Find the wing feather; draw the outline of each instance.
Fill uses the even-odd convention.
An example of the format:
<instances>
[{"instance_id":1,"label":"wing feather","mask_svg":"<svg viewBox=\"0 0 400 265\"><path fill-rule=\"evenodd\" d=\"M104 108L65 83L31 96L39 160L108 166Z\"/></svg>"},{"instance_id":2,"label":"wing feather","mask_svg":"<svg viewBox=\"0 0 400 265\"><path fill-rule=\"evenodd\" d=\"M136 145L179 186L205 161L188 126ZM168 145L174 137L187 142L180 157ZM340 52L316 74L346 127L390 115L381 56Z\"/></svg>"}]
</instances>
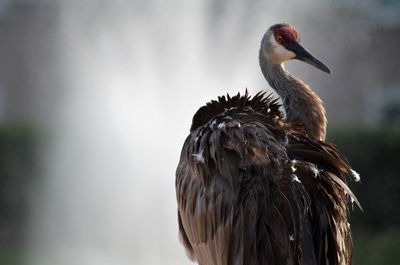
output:
<instances>
[{"instance_id":1,"label":"wing feather","mask_svg":"<svg viewBox=\"0 0 400 265\"><path fill-rule=\"evenodd\" d=\"M190 256L195 257L201 265L255 264L299 264L301 259L300 247L302 223L306 217L307 194L298 182L293 181L289 162L284 145L287 140L283 128L278 134L272 135L269 128L262 123L238 119L224 114L192 132L186 141L182 151L181 160L177 170L177 185L178 213L181 221L180 232ZM202 154L201 160L192 154Z\"/></svg>"},{"instance_id":2,"label":"wing feather","mask_svg":"<svg viewBox=\"0 0 400 265\"><path fill-rule=\"evenodd\" d=\"M245 96L222 97L199 109L194 117L191 132L184 144L176 174L176 187L178 206L178 220L181 240L190 258L197 261L202 265L297 265L326 265L339 264L351 265L351 254L352 242L348 221L348 201L359 203L347 185L346 178L352 174L351 167L341 153L333 146L301 134L299 129L289 127L296 125L285 124L277 103L261 92L251 99L246 92Z\"/></svg>"}]
</instances>

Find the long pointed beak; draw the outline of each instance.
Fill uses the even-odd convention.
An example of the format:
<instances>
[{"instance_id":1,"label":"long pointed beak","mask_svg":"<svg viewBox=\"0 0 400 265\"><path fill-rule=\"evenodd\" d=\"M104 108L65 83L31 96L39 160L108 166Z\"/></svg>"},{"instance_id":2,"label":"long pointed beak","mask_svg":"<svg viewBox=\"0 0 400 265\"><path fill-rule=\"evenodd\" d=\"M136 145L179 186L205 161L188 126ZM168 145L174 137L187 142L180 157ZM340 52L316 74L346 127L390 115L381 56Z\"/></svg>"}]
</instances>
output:
<instances>
[{"instance_id":1,"label":"long pointed beak","mask_svg":"<svg viewBox=\"0 0 400 265\"><path fill-rule=\"evenodd\" d=\"M316 58L302 46L299 42L295 41L291 44L291 49L296 55L296 59L303 61L325 72L330 74L331 72L330 70L326 65Z\"/></svg>"}]
</instances>

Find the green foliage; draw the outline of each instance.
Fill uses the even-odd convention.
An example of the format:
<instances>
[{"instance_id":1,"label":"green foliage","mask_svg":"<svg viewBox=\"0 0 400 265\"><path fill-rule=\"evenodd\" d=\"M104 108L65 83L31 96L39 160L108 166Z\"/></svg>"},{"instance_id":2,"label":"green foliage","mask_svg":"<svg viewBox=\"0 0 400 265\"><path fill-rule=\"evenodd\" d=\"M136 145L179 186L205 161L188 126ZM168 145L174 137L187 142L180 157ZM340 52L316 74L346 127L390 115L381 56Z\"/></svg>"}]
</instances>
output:
<instances>
[{"instance_id":1,"label":"green foliage","mask_svg":"<svg viewBox=\"0 0 400 265\"><path fill-rule=\"evenodd\" d=\"M400 264L400 231L395 231L389 232L387 231L382 233L373 233L373 234L365 232L361 233L355 233L356 239L354 245L354 252L353 261L354 265L375 265L379 264L386 265L396 265Z\"/></svg>"},{"instance_id":2,"label":"green foliage","mask_svg":"<svg viewBox=\"0 0 400 265\"><path fill-rule=\"evenodd\" d=\"M22 247L21 244L16 244L12 246L6 245L0 245L0 264L11 265L19 265L28 264L30 263L26 262L28 252L25 247Z\"/></svg>"},{"instance_id":3,"label":"green foliage","mask_svg":"<svg viewBox=\"0 0 400 265\"><path fill-rule=\"evenodd\" d=\"M37 174L36 151L37 153L37 137L34 129L27 126L12 124L0 126L0 230L4 232L0 234L0 242L19 240L23 236L23 232L24 225L28 218L29 212L30 202L29 198L30 194L30 190Z\"/></svg>"},{"instance_id":4,"label":"green foliage","mask_svg":"<svg viewBox=\"0 0 400 265\"><path fill-rule=\"evenodd\" d=\"M351 183L349 184L363 206L364 212L356 210L351 214L353 226L361 226L368 229L386 229L390 227L398 229L400 224L400 171L399 167L400 163L400 131L393 130L389 131L355 130L351 131L335 131L330 134L329 141L335 143L348 159L353 167L361 175L361 183Z\"/></svg>"}]
</instances>

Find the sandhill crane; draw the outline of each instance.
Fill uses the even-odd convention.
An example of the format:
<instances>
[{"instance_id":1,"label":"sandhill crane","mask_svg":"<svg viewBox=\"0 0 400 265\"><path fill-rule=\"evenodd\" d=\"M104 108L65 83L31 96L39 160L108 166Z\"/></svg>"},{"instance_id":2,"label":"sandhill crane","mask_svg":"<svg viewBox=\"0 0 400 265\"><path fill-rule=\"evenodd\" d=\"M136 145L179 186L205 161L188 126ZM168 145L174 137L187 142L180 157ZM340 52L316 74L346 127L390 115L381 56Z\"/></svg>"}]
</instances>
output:
<instances>
[{"instance_id":1,"label":"sandhill crane","mask_svg":"<svg viewBox=\"0 0 400 265\"><path fill-rule=\"evenodd\" d=\"M184 144L176 174L176 189L180 238L190 259L202 265L318 265L351 265L352 242L348 220L348 201L357 201L346 183L346 178L351 175L358 181L358 174L352 170L347 161L335 147L325 142L326 128L326 116L322 101L306 84L286 71L282 63L297 58L330 74L330 69L300 45L298 32L288 24L277 24L270 27L263 37L259 54L259 61L262 72L270 85L281 98L286 115L282 113L276 99L261 92L250 98L247 92L243 95L220 97L200 108L194 116L189 135Z\"/></svg>"}]
</instances>

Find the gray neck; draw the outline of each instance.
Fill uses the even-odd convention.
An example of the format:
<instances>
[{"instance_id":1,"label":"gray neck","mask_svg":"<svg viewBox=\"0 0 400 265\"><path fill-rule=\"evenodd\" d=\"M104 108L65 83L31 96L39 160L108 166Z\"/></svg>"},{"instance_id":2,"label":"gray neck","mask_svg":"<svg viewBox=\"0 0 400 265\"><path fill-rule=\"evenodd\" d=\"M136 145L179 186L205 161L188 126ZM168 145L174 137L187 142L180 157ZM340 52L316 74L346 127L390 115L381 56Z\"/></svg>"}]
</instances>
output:
<instances>
[{"instance_id":1,"label":"gray neck","mask_svg":"<svg viewBox=\"0 0 400 265\"><path fill-rule=\"evenodd\" d=\"M278 94L281 98L285 109L287 122L301 122L305 129L305 133L320 140L324 141L326 136L326 128L327 122L325 110L321 99L303 82L286 71L282 64L277 64L271 63L260 53L260 63L261 69L266 79L270 85Z\"/></svg>"}]
</instances>

